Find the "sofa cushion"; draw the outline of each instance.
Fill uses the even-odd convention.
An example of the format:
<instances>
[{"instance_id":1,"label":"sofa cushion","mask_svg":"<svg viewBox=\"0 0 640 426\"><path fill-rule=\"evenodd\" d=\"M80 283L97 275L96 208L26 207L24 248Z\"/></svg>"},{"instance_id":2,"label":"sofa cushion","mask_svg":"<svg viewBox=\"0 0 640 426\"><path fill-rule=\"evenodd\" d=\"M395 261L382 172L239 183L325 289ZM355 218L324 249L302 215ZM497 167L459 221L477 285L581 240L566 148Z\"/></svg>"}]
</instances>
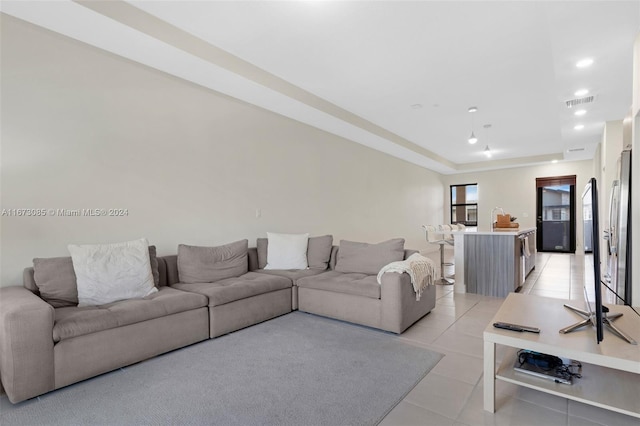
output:
<instances>
[{"instance_id":1,"label":"sofa cushion","mask_svg":"<svg viewBox=\"0 0 640 426\"><path fill-rule=\"evenodd\" d=\"M268 238L257 238L256 249L257 247L258 261L258 268L263 270L267 263L268 243Z\"/></svg>"},{"instance_id":2,"label":"sofa cushion","mask_svg":"<svg viewBox=\"0 0 640 426\"><path fill-rule=\"evenodd\" d=\"M43 258L33 258L34 272L34 280L42 299L55 307L75 306L78 304L77 287L77 281L73 266L72 258L69 256L65 257ZM155 285L157 288L160 282L159 263L156 254L156 247L152 245L149 249L150 262Z\"/></svg>"},{"instance_id":3,"label":"sofa cushion","mask_svg":"<svg viewBox=\"0 0 640 426\"><path fill-rule=\"evenodd\" d=\"M325 236L310 237L308 243L307 255L308 267L311 269L326 270L330 260L333 242L333 238L332 235L323 235ZM268 238L258 238L256 246L258 257L258 269L264 269L267 263L268 247Z\"/></svg>"},{"instance_id":4,"label":"sofa cushion","mask_svg":"<svg viewBox=\"0 0 640 426\"><path fill-rule=\"evenodd\" d=\"M287 269L308 269L307 255L307 251L309 239L309 234L286 234L272 233L268 232L269 249L267 255L267 264L264 269L278 270Z\"/></svg>"},{"instance_id":5,"label":"sofa cushion","mask_svg":"<svg viewBox=\"0 0 640 426\"><path fill-rule=\"evenodd\" d=\"M185 291L192 292L204 295L209 298L209 306L216 306L259 295L275 291L292 287L292 281L287 278L279 276L253 272L249 272L239 277L234 277L222 280L212 283L201 283L189 284L179 283L171 285L173 288Z\"/></svg>"},{"instance_id":6,"label":"sofa cushion","mask_svg":"<svg viewBox=\"0 0 640 426\"><path fill-rule=\"evenodd\" d=\"M100 331L128 325L169 315L207 306L207 298L199 294L184 292L167 287L162 287L159 291L141 299L130 299L99 306L83 307L63 307L55 309L55 321L53 331L53 338L55 342Z\"/></svg>"},{"instance_id":7,"label":"sofa cushion","mask_svg":"<svg viewBox=\"0 0 640 426\"><path fill-rule=\"evenodd\" d=\"M259 269L253 272L267 274L279 276L284 277L290 279L293 283L293 285L297 285L297 280L305 277L317 275L323 273L323 271L316 269L294 270L269 270Z\"/></svg>"},{"instance_id":8,"label":"sofa cushion","mask_svg":"<svg viewBox=\"0 0 640 426\"><path fill-rule=\"evenodd\" d=\"M157 291L151 269L148 243L146 239L141 239L117 243L105 244L81 245L69 244L68 249L71 255L77 280L78 300L78 306L98 306L122 300L145 297Z\"/></svg>"},{"instance_id":9,"label":"sofa cushion","mask_svg":"<svg viewBox=\"0 0 640 426\"><path fill-rule=\"evenodd\" d=\"M39 291L41 298L54 307L75 306L78 304L76 277L73 267L71 257L57 257L53 258L33 258L34 272L34 280Z\"/></svg>"},{"instance_id":10,"label":"sofa cushion","mask_svg":"<svg viewBox=\"0 0 640 426\"><path fill-rule=\"evenodd\" d=\"M367 297L375 299L380 299L381 295L381 287L377 281L377 277L373 275L354 273L343 273L336 271L329 271L315 276L300 278L297 282L298 288L308 288Z\"/></svg>"},{"instance_id":11,"label":"sofa cushion","mask_svg":"<svg viewBox=\"0 0 640 426\"><path fill-rule=\"evenodd\" d=\"M178 248L177 262L179 279L181 283L189 284L198 283L209 283L233 277L238 277L248 272L248 259L247 255L248 247L248 241L246 239L220 246L212 247L206 247L192 246L180 244Z\"/></svg>"},{"instance_id":12,"label":"sofa cushion","mask_svg":"<svg viewBox=\"0 0 640 426\"><path fill-rule=\"evenodd\" d=\"M313 237L309 239L308 250L307 254L308 260L309 268L323 271L327 269L331 255L333 240L332 235L324 235L326 236Z\"/></svg>"},{"instance_id":13,"label":"sofa cushion","mask_svg":"<svg viewBox=\"0 0 640 426\"><path fill-rule=\"evenodd\" d=\"M405 240L401 238L396 238L376 244L371 244L341 240L337 255L336 271L347 273L359 273L373 275L377 275L382 267L394 261L400 261L404 259L404 246Z\"/></svg>"}]
</instances>

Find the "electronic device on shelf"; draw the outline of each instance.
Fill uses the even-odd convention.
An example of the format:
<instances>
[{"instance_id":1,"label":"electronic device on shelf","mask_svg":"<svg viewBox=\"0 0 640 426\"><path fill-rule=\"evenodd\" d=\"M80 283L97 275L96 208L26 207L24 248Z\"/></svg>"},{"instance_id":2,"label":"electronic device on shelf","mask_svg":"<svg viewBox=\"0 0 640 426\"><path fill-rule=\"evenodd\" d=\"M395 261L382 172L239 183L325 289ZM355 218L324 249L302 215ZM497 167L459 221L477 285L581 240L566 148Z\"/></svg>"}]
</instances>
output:
<instances>
[{"instance_id":1,"label":"electronic device on shelf","mask_svg":"<svg viewBox=\"0 0 640 426\"><path fill-rule=\"evenodd\" d=\"M590 213L592 226L593 244L592 256L593 266L594 294L589 293L586 281L584 287L585 299L587 311L565 304L564 306L583 317L582 321L559 330L561 334L569 333L590 324L596 328L596 338L598 345L603 339L603 328L606 328L630 344L637 345L635 340L613 324L613 321L623 316L622 313L609 314L609 308L602 306L602 285L600 267L600 247L598 211L598 196L597 183L595 178L591 178L582 195L583 213L587 218ZM589 261L589 256L585 255L585 261ZM595 308L592 309L591 299Z\"/></svg>"},{"instance_id":2,"label":"electronic device on shelf","mask_svg":"<svg viewBox=\"0 0 640 426\"><path fill-rule=\"evenodd\" d=\"M522 349L518 351L518 356L513 367L515 371L553 381L558 383L573 385L573 379L581 377L581 370L582 366L579 362L537 352Z\"/></svg>"}]
</instances>

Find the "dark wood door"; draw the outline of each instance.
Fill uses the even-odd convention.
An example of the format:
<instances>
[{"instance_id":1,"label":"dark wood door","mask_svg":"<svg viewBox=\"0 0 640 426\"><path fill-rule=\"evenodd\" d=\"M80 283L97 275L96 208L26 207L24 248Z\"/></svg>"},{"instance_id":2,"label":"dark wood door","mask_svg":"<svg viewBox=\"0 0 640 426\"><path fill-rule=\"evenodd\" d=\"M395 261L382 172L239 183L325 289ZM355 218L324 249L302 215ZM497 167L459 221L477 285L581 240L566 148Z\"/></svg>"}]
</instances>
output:
<instances>
[{"instance_id":1,"label":"dark wood door","mask_svg":"<svg viewBox=\"0 0 640 426\"><path fill-rule=\"evenodd\" d=\"M552 252L575 253L576 245L576 210L575 175L567 176L540 178L536 178L537 196L536 208L537 220L537 250L543 252Z\"/></svg>"}]
</instances>

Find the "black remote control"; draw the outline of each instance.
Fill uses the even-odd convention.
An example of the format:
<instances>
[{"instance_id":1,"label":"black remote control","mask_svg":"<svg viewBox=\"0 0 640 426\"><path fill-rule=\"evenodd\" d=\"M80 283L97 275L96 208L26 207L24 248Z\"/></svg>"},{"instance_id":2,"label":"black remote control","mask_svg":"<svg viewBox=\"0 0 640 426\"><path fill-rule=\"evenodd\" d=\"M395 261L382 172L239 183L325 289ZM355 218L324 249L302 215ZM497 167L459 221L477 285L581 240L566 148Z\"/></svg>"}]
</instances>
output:
<instances>
[{"instance_id":1,"label":"black remote control","mask_svg":"<svg viewBox=\"0 0 640 426\"><path fill-rule=\"evenodd\" d=\"M493 324L494 327L514 331L523 332L540 333L540 329L539 328L520 325L503 322L497 322Z\"/></svg>"}]
</instances>

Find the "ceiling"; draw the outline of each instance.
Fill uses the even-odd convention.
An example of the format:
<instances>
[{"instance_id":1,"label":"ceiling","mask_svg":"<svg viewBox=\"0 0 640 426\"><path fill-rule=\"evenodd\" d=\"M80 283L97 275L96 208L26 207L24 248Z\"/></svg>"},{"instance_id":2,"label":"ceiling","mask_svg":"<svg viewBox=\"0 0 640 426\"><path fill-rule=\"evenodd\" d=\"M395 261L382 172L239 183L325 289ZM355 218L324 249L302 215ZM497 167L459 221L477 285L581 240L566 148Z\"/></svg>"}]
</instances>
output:
<instances>
[{"instance_id":1,"label":"ceiling","mask_svg":"<svg viewBox=\"0 0 640 426\"><path fill-rule=\"evenodd\" d=\"M438 172L446 174L560 161L592 159L606 121L623 119L631 109L633 42L640 29L640 1L469 1L276 1L112 1L106 2L72 1L33 2L1 1L2 12L49 29L170 74L289 117ZM595 101L584 106L587 114L578 118L564 103L579 89L588 88ZM574 65L581 58L593 58L593 66L581 69ZM480 141L473 146L466 142L472 130ZM486 145L491 149L491 159L483 154ZM480 109L474 114L467 112L472 105ZM575 124L584 124L583 130L574 130Z\"/></svg>"}]
</instances>

